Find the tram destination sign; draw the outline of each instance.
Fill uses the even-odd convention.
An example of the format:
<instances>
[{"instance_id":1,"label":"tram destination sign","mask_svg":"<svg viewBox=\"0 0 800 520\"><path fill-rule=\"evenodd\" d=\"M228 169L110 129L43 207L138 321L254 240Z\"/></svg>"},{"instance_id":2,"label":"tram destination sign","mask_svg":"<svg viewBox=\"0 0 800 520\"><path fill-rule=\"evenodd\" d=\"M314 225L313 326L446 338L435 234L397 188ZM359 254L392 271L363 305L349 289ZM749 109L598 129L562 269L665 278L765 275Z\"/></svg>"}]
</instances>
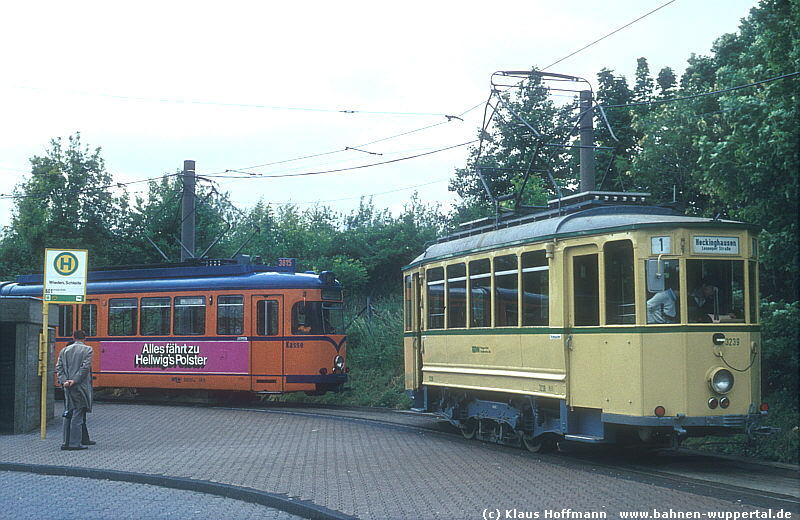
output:
<instances>
[{"instance_id":1,"label":"tram destination sign","mask_svg":"<svg viewBox=\"0 0 800 520\"><path fill-rule=\"evenodd\" d=\"M708 236L693 236L693 252L696 254L713 254L738 255L740 250L738 237Z\"/></svg>"},{"instance_id":2,"label":"tram destination sign","mask_svg":"<svg viewBox=\"0 0 800 520\"><path fill-rule=\"evenodd\" d=\"M44 300L49 302L72 303L84 303L86 296L86 284L88 268L88 250L67 250L45 249L44 287Z\"/></svg>"}]
</instances>

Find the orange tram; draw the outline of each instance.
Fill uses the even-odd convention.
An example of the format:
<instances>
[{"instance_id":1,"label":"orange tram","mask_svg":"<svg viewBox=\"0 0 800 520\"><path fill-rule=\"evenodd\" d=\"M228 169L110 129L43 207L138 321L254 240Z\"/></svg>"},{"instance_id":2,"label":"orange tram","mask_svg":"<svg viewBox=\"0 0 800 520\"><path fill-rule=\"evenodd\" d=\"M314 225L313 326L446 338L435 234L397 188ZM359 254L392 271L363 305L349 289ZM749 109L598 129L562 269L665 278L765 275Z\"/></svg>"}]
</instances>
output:
<instances>
[{"instance_id":1,"label":"orange tram","mask_svg":"<svg viewBox=\"0 0 800 520\"><path fill-rule=\"evenodd\" d=\"M55 356L68 344L75 328L83 329L87 335L86 343L94 349L93 380L94 388L137 388L239 391L274 394L302 391L311 394L341 391L348 378L343 315L342 288L332 271L296 273L294 259L280 259L277 267L230 261L212 261L206 264L180 264L91 271L88 277L86 303L59 306ZM40 274L19 276L17 281L0 284L0 297L30 296L42 298L42 278Z\"/></svg>"}]
</instances>

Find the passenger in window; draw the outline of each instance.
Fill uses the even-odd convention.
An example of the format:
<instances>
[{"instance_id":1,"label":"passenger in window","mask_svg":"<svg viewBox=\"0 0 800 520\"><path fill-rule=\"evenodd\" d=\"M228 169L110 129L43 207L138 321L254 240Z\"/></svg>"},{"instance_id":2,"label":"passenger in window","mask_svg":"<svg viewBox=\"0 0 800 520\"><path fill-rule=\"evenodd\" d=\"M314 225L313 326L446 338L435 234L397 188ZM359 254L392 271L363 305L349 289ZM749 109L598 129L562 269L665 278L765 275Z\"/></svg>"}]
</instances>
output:
<instances>
[{"instance_id":1,"label":"passenger in window","mask_svg":"<svg viewBox=\"0 0 800 520\"><path fill-rule=\"evenodd\" d=\"M669 288L657 293L647 301L646 307L647 309L647 324L657 324L676 323L678 320L678 309L680 293L678 289Z\"/></svg>"},{"instance_id":2,"label":"passenger in window","mask_svg":"<svg viewBox=\"0 0 800 520\"><path fill-rule=\"evenodd\" d=\"M688 300L689 319L691 322L704 323L710 323L714 321L714 317L719 315L719 291L710 278L703 278L699 286L690 293ZM732 312L725 315L729 318L734 319L736 314Z\"/></svg>"}]
</instances>

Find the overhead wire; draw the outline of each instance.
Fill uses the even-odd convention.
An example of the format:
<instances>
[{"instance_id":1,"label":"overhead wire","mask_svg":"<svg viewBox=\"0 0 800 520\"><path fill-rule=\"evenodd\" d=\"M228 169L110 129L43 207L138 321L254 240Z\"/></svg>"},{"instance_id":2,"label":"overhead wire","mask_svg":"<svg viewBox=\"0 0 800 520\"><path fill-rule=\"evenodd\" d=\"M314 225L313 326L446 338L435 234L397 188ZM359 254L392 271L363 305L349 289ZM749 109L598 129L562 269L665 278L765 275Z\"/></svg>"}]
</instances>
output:
<instances>
[{"instance_id":1,"label":"overhead wire","mask_svg":"<svg viewBox=\"0 0 800 520\"><path fill-rule=\"evenodd\" d=\"M374 110L343 109L311 107L300 107L273 105L223 102L162 98L154 98L139 96L131 96L112 94L75 91L66 91L67 94L98 97L131 101L184 104L241 108L250 108L276 110L353 114L380 115L417 116L433 116L452 117L445 113L423 112L411 112L386 110L382 111ZM53 90L48 88L20 85L12 85L11 88L29 90Z\"/></svg>"},{"instance_id":2,"label":"overhead wire","mask_svg":"<svg viewBox=\"0 0 800 520\"><path fill-rule=\"evenodd\" d=\"M269 169L257 172L253 172L233 170L226 170L202 174L204 178L227 179L239 179L244 180L256 178L261 178L271 173L286 173L307 171L311 169L310 165L297 164L297 165L281 167L273 170ZM380 153L370 155L379 155L383 157L397 156L405 154L410 154L422 151L436 150L439 147L431 146L425 147L417 147L406 149ZM339 157L341 158L327 160L315 163L313 167L316 169L328 169L328 165L350 164L354 162L354 157ZM362 156L358 164L368 164L369 157Z\"/></svg>"},{"instance_id":3,"label":"overhead wire","mask_svg":"<svg viewBox=\"0 0 800 520\"><path fill-rule=\"evenodd\" d=\"M670 0L654 9L635 19L607 34L573 52L542 68L541 70L546 70L587 49L592 46L626 28L654 13L675 2L677 0Z\"/></svg>"},{"instance_id":4,"label":"overhead wire","mask_svg":"<svg viewBox=\"0 0 800 520\"><path fill-rule=\"evenodd\" d=\"M334 154L357 149L364 148L371 145L423 131L436 127L447 124L457 119L463 122L463 116L482 105L482 102L456 115L445 115L447 120L396 134L386 137L380 138L353 146L348 146L339 149L287 159L246 167L232 168L225 171L233 171L242 172L246 170L276 165Z\"/></svg>"},{"instance_id":5,"label":"overhead wire","mask_svg":"<svg viewBox=\"0 0 800 520\"><path fill-rule=\"evenodd\" d=\"M166 178L182 175L182 173L165 174L160 176L125 182L114 182L99 186L89 187L84 187L77 189L57 189L58 192L64 194L84 194L88 192L93 192L100 191L112 188L123 188L131 185L156 181ZM0 200L9 199L44 198L49 197L52 192L45 193L31 193L22 195L8 194L4 194L0 193Z\"/></svg>"},{"instance_id":6,"label":"overhead wire","mask_svg":"<svg viewBox=\"0 0 800 520\"><path fill-rule=\"evenodd\" d=\"M160 99L101 94L77 93L83 95L97 95L105 97L142 101L168 102L235 107L344 113L349 114L408 115L445 116L447 120L420 128L379 139L354 147L350 147L257 165L226 170L220 173L240 173L248 177L228 177L232 178L270 178L293 177L336 173L372 167L408 160L479 142L479 139L412 156L346 168L290 174L262 175L248 170L319 157L356 149L442 125L460 117L485 103L481 102L458 116L454 116L442 113L417 112L375 111L280 106L251 104L210 102L191 100ZM671 0L654 9L541 69L546 70L560 63L675 2ZM114 186L120 187L141 182L151 182L155 178L125 183L115 183L98 189ZM606 108L616 108L635 105L605 105ZM11 198L16 196L0 194L0 198ZM700 95L696 95L677 99L689 99ZM639 104L655 104L653 101ZM660 104L668 101L659 99ZM487 130L483 127L482 134ZM795 73L783 77L799 74ZM207 174L212 175L222 176L218 174Z\"/></svg>"},{"instance_id":7,"label":"overhead wire","mask_svg":"<svg viewBox=\"0 0 800 520\"><path fill-rule=\"evenodd\" d=\"M425 183L409 186L399 188L375 193L363 194L346 197L325 200L295 201L272 203L270 204L283 206L305 204L319 204L344 201L349 200L356 200L364 198L369 198L408 190L440 183L449 182L449 179L444 179L442 180L432 181Z\"/></svg>"},{"instance_id":8,"label":"overhead wire","mask_svg":"<svg viewBox=\"0 0 800 520\"><path fill-rule=\"evenodd\" d=\"M250 172L239 172L249 175L246 177L228 177L231 178L249 178L253 177L264 178L277 178L296 177L320 175L324 174L337 173L367 168L400 162L438 153L471 144L477 142L478 139L466 142L441 148L431 151L410 156L351 167L327 170L306 172L290 174L253 174ZM234 173L238 170L226 170Z\"/></svg>"},{"instance_id":9,"label":"overhead wire","mask_svg":"<svg viewBox=\"0 0 800 520\"><path fill-rule=\"evenodd\" d=\"M243 170L247 170L324 156L364 147L398 137L422 131L448 123L455 119L461 120L461 116L482 105L483 101L457 116L442 113L422 112L374 111L347 109L338 109L235 103L213 102L197 100L186 100L164 99L96 93L73 92L78 95L92 95L124 100L173 103L265 109L307 111L354 114L397 115L410 115L443 116L448 120L359 145L300 157L234 169L226 170L226 172L236 172L259 178L266 177ZM426 153L398 159L348 168L297 174L277 175L271 175L265 176L271 178L316 175L359 169L407 160L474 143L479 140L460 144ZM577 54L676 1L671 0L658 7L554 62L541 70L545 70L554 66ZM149 182L158 178L151 178L142 180L99 187L96 189L104 189L115 186L121 187L142 182ZM13 195L0 194L0 199L22 197ZM42 90L37 87L16 87L34 90ZM487 130L484 126L482 134Z\"/></svg>"}]
</instances>

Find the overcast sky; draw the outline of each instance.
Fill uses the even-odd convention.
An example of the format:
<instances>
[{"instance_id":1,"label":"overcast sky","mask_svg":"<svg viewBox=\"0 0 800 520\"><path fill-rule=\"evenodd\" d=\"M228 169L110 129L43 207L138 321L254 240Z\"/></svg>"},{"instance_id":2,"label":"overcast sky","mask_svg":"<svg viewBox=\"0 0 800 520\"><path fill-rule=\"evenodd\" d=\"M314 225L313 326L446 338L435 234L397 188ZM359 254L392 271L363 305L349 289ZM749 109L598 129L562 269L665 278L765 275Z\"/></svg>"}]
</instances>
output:
<instances>
[{"instance_id":1,"label":"overcast sky","mask_svg":"<svg viewBox=\"0 0 800 520\"><path fill-rule=\"evenodd\" d=\"M346 213L358 206L360 196L373 196L375 206L398 212L416 189L423 201L447 204L456 196L446 190L454 169L466 165L467 147L458 147L419 158L345 172L278 178L266 176L325 171L400 159L475 140L493 71L547 66L662 5L668 0L552 1L513 1L295 2L249 1L213 2L145 1L123 2L15 2L4 5L0 26L0 194L5 195L30 171L29 158L44 154L50 140L80 131L84 145L101 148L107 169L118 183L175 173L187 158L197 161L197 174L217 183L241 210L251 207L260 199L275 204L294 203L303 209L316 202ZM736 29L756 0L678 0L547 70L586 78L596 87L596 73L605 66L632 82L637 58L647 57L653 77L666 65L681 73L691 53L709 55L713 40ZM10 223L12 201L1 198L0 226ZM230 179L231 170L250 172L246 179ZM130 193L143 189L144 184L134 184ZM436 124L430 129L394 136Z\"/></svg>"}]
</instances>

